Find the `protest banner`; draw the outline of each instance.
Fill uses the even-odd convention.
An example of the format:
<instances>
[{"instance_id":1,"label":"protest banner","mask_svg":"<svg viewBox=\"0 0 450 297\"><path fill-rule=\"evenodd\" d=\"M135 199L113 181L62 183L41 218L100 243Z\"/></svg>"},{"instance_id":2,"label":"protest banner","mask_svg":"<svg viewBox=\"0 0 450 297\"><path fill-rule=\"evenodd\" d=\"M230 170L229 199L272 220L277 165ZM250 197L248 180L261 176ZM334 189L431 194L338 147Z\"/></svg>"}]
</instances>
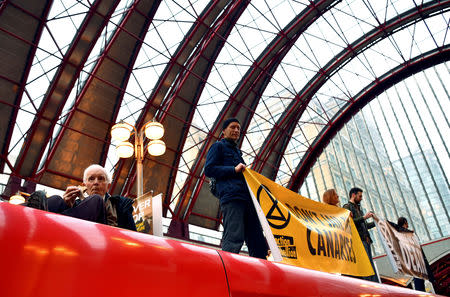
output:
<instances>
[{"instance_id":1,"label":"protest banner","mask_svg":"<svg viewBox=\"0 0 450 297\"><path fill-rule=\"evenodd\" d=\"M162 236L162 194L159 194L153 197L153 190L135 199L133 205L133 218L135 222L137 231L158 236Z\"/></svg>"},{"instance_id":2,"label":"protest banner","mask_svg":"<svg viewBox=\"0 0 450 297\"><path fill-rule=\"evenodd\" d=\"M338 273L359 276L373 275L374 272L352 219L348 210L308 199L279 185L263 176L249 169L245 169L244 175L257 211L264 217L261 221L268 243L275 260L302 267L333 273Z\"/></svg>"},{"instance_id":3,"label":"protest banner","mask_svg":"<svg viewBox=\"0 0 450 297\"><path fill-rule=\"evenodd\" d=\"M428 280L428 276L425 262L420 244L414 232L399 232L388 222L384 220L380 220L376 223L379 236L382 242L389 260L395 273L411 276Z\"/></svg>"}]
</instances>

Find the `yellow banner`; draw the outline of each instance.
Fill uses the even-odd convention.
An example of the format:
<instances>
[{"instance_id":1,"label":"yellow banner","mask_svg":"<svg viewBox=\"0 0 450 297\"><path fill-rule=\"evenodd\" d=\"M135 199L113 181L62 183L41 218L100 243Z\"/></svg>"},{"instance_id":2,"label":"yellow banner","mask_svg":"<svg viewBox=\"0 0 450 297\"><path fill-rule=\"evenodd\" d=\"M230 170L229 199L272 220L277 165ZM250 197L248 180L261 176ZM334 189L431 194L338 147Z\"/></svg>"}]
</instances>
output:
<instances>
[{"instance_id":1,"label":"yellow banner","mask_svg":"<svg viewBox=\"0 0 450 297\"><path fill-rule=\"evenodd\" d=\"M277 247L284 263L326 272L360 276L368 276L374 273L356 228L348 210L308 199L279 185L263 176L247 168L243 173L253 198L260 204L263 213L266 218ZM268 241L272 240L269 233L265 230Z\"/></svg>"}]
</instances>

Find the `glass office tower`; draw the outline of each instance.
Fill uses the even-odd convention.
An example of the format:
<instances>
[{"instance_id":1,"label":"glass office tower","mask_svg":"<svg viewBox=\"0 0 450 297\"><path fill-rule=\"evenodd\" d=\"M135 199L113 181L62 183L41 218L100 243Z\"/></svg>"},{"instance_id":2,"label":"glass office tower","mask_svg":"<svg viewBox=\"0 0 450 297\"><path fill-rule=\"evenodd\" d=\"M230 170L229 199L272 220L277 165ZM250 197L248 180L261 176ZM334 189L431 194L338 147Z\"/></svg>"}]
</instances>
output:
<instances>
[{"instance_id":1,"label":"glass office tower","mask_svg":"<svg viewBox=\"0 0 450 297\"><path fill-rule=\"evenodd\" d=\"M443 111L449 110L448 87L442 82L449 79L448 75L443 76L436 69L449 69L445 63L416 75L393 87L375 99L348 122L342 130L333 138L316 163L300 190L300 194L318 201L325 190L329 188L336 188L343 205L348 199L348 192L354 186L364 189L363 207L367 210L373 210L381 217L396 222L400 215L406 217L422 242L426 242L450 235L450 228L448 212L450 207L450 195L448 177L450 173L449 150L449 136L448 114ZM383 253L382 247L376 242L375 248L376 254Z\"/></svg>"}]
</instances>

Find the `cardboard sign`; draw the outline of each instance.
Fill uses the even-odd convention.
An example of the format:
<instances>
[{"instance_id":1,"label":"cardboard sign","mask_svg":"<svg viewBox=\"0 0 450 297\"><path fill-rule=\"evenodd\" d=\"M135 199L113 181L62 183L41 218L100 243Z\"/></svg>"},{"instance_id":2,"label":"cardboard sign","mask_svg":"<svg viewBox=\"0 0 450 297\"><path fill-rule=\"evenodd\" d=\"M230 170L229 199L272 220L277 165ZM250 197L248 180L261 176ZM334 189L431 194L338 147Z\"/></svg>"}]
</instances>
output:
<instances>
[{"instance_id":1,"label":"cardboard sign","mask_svg":"<svg viewBox=\"0 0 450 297\"><path fill-rule=\"evenodd\" d=\"M135 199L133 205L133 216L136 226L138 232L150 234L158 236L162 236L162 194L159 194L153 197L153 192L149 192Z\"/></svg>"}]
</instances>

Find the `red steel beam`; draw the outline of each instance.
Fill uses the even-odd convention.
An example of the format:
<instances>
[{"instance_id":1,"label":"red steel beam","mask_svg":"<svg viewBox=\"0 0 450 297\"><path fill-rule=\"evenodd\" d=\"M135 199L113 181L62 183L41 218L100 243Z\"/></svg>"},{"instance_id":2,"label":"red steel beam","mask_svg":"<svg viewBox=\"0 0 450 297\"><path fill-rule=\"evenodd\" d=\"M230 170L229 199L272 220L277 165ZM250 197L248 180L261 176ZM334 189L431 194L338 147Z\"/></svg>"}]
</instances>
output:
<instances>
[{"instance_id":1,"label":"red steel beam","mask_svg":"<svg viewBox=\"0 0 450 297\"><path fill-rule=\"evenodd\" d=\"M231 116L237 117L241 119L241 128L242 134L245 134L253 115L261 95L268 84L272 75L280 64L282 59L287 53L298 38L313 22L338 1L322 1L311 2L309 6L298 15L282 30L279 33L258 58L244 76L241 82L233 92L220 114L203 145L192 168L188 178L185 183L186 190L183 193L183 199L191 199L190 206L182 220L187 221L204 183L205 178L202 174L206 153L212 144L213 140L218 138L220 133L220 128L224 119Z\"/></svg>"},{"instance_id":2,"label":"red steel beam","mask_svg":"<svg viewBox=\"0 0 450 297\"><path fill-rule=\"evenodd\" d=\"M368 103L382 92L408 77L424 70L428 68L450 60L450 45L440 48L436 48L426 53L408 61L391 70L375 80L365 88L357 95L339 110L334 117L317 136L309 151L305 154L297 167L289 182L288 187L293 191L297 192L317 159L323 150L338 131L358 112Z\"/></svg>"},{"instance_id":3,"label":"red steel beam","mask_svg":"<svg viewBox=\"0 0 450 297\"><path fill-rule=\"evenodd\" d=\"M281 158L272 155L283 155L285 151L296 125L312 97L329 78L334 73L361 52L375 43L387 37L399 28L422 20L433 15L436 11L441 11L449 7L450 1L433 1L425 4L419 7L415 7L397 16L385 23L372 30L351 44L337 55L311 79L297 95L274 126L265 141L258 154L259 168L266 168L265 175L274 178L280 165ZM270 158L275 159L277 163L273 164L267 164Z\"/></svg>"},{"instance_id":4,"label":"red steel beam","mask_svg":"<svg viewBox=\"0 0 450 297\"><path fill-rule=\"evenodd\" d=\"M16 87L19 87L10 96L14 97L13 102L14 107L10 111L8 115L4 114L7 113L6 109L2 112L4 121L8 121L10 123L15 123L16 121L19 108L27 80L33 61L30 57L34 57L37 49L37 45L40 39L48 13L52 4L51 0L37 3L33 1L28 2L24 2L19 5L9 1L2 4L0 18L0 20L7 9L17 9L38 23L33 27L31 26L27 28L28 32L13 32L18 26L12 22L16 20L12 18L8 18L2 21L2 25L10 29L8 31L2 28L2 32L8 32L7 34L11 36L17 36L17 40L23 41L29 47L26 55L22 56L23 62L23 69L14 69L20 71L21 71L20 80ZM0 154L7 155L10 144L14 126L10 124L5 126L4 138L0 140L2 144L0 149ZM3 171L4 165L4 161L0 160L0 171ZM30 33L30 39L21 36L21 34L25 35L25 33ZM29 12L33 9L34 13ZM8 23L9 21L13 23Z\"/></svg>"},{"instance_id":5,"label":"red steel beam","mask_svg":"<svg viewBox=\"0 0 450 297\"><path fill-rule=\"evenodd\" d=\"M88 144L92 147L88 149L96 154L92 160L81 155L78 157L85 158L76 163L78 167L84 167L91 163L97 163L104 164L109 146L109 129L116 120L117 114L121 104L125 90L127 84L136 59L154 15L161 1L143 0L139 0L134 2L128 10L121 22L112 36L97 62L90 76L84 86L65 122L65 126L72 126L75 122L74 115L87 114L80 106L84 104L90 106L94 100L97 101L101 98L111 101L111 98L96 97L103 94L95 94L103 89L96 89L98 82L103 82L103 87L114 93L114 100L112 108L107 111L111 114L101 114L105 118L99 122L107 123L107 128L96 137L103 140ZM41 171L40 181L48 182L52 178L45 172L52 173L48 170L54 163L54 157L57 151L60 153L66 148L61 147L62 143L66 144L68 137L66 131L68 129L63 126L56 139L55 144L52 148L46 161ZM119 42L128 35L134 40L134 46L121 48ZM107 67L117 67L117 73L123 72L122 76L115 74L107 77ZM90 116L90 119L98 121L98 117L94 117ZM81 145L86 146L81 139ZM118 61L118 56L123 63ZM140 21L136 24L134 21ZM77 133L82 136L82 133Z\"/></svg>"},{"instance_id":6,"label":"red steel beam","mask_svg":"<svg viewBox=\"0 0 450 297\"><path fill-rule=\"evenodd\" d=\"M82 70L84 65L101 33L118 4L119 0L97 0L92 5L75 37L63 58L60 66L47 91L29 131L24 145L15 164L15 171L22 176L27 177L32 177L36 172L39 161L43 154L47 144L51 138L58 119L72 89ZM27 168L23 168L24 163L29 164Z\"/></svg>"},{"instance_id":7,"label":"red steel beam","mask_svg":"<svg viewBox=\"0 0 450 297\"><path fill-rule=\"evenodd\" d=\"M189 125L183 125L182 131L173 131L175 135L180 135L177 141L179 149L183 147L185 142L198 100L211 70L217 57L225 43L225 41L239 18L250 2L246 0L241 1L237 1L224 12L224 17L219 20L203 44L201 44L189 63L188 74L183 77L173 95L169 95L167 111L162 117L162 122L166 114L171 113L170 109L172 104L178 99L178 93L193 86L189 82L191 73L200 73L201 70L204 74L202 79L198 81L198 86L194 86L196 91L191 99L191 111L186 113L186 119ZM179 199L174 218L176 220L187 205L187 199ZM165 198L170 200L176 178L172 178L168 185ZM180 151L173 161L175 169L169 174L175 177L181 155ZM202 65L204 60L200 58L204 58L208 61L208 65ZM205 57L210 52L206 59Z\"/></svg>"},{"instance_id":8,"label":"red steel beam","mask_svg":"<svg viewBox=\"0 0 450 297\"><path fill-rule=\"evenodd\" d=\"M169 93L162 93L158 91L153 95L151 101L153 105L147 104L148 109L145 108L141 114L138 127L142 125L142 119L155 115L156 110L149 110L155 106L155 102L161 102L159 107L160 113L156 118L162 122L166 128L166 135L170 135L166 140L166 144L168 148L172 147L175 152L174 154L170 153L158 158L165 161L166 166L159 166L154 162L157 158L147 158L144 162L144 168L151 169L150 172L145 174L144 187L149 188L147 183L154 183L153 190L163 192L165 195L164 205L169 205L168 201L172 195L170 193L173 186L183 143L186 137L195 109L199 96L216 58L221 48L224 41L234 25L235 21L229 21L234 18L237 19L236 15L239 11L243 11L241 3L246 1L238 1L227 6L221 17L215 19L215 25L202 35L202 39L198 44L196 49L185 62L184 68L178 75L172 84L173 86ZM135 180L129 178L126 185L127 189L132 189L130 184ZM192 34L198 35L197 31L193 31ZM162 101L162 94L167 98ZM233 12L227 15L227 11ZM157 177L152 176L157 173ZM187 104L188 108L184 108Z\"/></svg>"},{"instance_id":9,"label":"red steel beam","mask_svg":"<svg viewBox=\"0 0 450 297\"><path fill-rule=\"evenodd\" d=\"M163 99L167 94L171 85L184 69L184 64L195 48L209 30L211 25L222 11L223 7L229 4L230 0L211 0L192 27L175 52L174 56L168 64L159 79L154 90L147 101L136 123L136 127L139 129L149 120L156 115L156 112ZM130 176L135 175L135 164L134 160L126 159L121 159L117 164L111 187L111 192L128 196L132 185L129 183Z\"/></svg>"}]
</instances>

